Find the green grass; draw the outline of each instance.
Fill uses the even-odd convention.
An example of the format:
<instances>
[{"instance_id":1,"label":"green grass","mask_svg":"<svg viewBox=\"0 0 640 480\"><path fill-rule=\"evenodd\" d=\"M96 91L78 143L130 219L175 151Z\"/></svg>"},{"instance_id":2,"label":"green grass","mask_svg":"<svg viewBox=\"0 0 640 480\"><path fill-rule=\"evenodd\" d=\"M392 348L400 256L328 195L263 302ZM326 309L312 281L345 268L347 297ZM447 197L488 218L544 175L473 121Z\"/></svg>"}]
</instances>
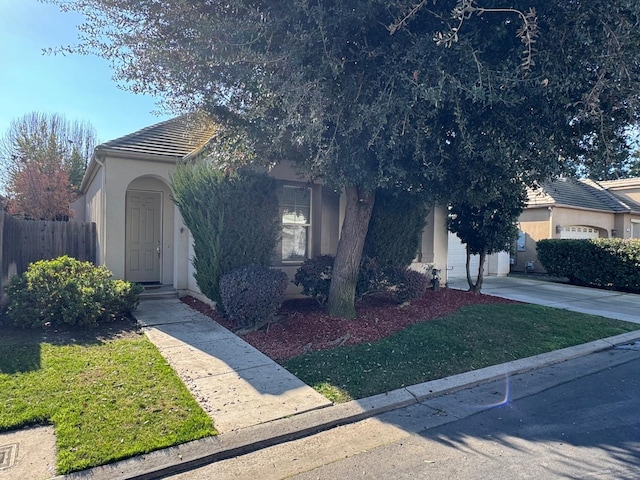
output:
<instances>
[{"instance_id":1,"label":"green grass","mask_svg":"<svg viewBox=\"0 0 640 480\"><path fill-rule=\"evenodd\" d=\"M143 336L135 335L130 338L116 338L103 341L51 343L42 340L42 335L22 333L15 339L4 337L0 343L0 431L13 429L32 424L54 424L57 446L57 471L61 474L115 461L135 455L215 434L212 421L199 406L154 346Z\"/></svg>"},{"instance_id":2,"label":"green grass","mask_svg":"<svg viewBox=\"0 0 640 480\"><path fill-rule=\"evenodd\" d=\"M334 402L342 402L382 393L407 386L583 343L639 329L640 325L536 305L506 304L502 305L482 305L466 307L457 312L435 320L414 325L385 339L376 342L308 353L282 363L284 367Z\"/></svg>"}]
</instances>

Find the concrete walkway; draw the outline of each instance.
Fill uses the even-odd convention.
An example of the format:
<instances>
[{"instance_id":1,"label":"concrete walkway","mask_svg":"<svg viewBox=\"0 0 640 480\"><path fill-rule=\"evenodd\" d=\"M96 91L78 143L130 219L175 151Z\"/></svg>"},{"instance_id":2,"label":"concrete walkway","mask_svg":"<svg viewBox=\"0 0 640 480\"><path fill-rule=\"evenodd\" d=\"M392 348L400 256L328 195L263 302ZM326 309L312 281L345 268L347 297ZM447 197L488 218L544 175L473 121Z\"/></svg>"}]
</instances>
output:
<instances>
[{"instance_id":1,"label":"concrete walkway","mask_svg":"<svg viewBox=\"0 0 640 480\"><path fill-rule=\"evenodd\" d=\"M154 343L206 412L214 419L217 430L222 434L331 405L331 402L259 351L209 318L186 305L177 298L143 299L134 314L150 340Z\"/></svg>"},{"instance_id":2,"label":"concrete walkway","mask_svg":"<svg viewBox=\"0 0 640 480\"><path fill-rule=\"evenodd\" d=\"M640 295L593 288L589 288L551 282L543 281L533 276L518 276L497 277L493 276L483 278L482 294L492 295L528 303L536 304L607 317L636 323L640 323ZM466 279L448 279L448 288L468 290L468 285Z\"/></svg>"}]
</instances>

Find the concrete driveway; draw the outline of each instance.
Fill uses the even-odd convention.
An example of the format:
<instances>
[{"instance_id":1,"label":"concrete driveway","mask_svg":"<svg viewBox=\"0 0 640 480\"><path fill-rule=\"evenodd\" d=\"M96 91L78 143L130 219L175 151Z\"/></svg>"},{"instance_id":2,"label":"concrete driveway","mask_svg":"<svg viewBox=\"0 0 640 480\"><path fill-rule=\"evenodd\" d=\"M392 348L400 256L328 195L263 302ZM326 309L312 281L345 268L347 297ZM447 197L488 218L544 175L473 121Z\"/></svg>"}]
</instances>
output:
<instances>
[{"instance_id":1,"label":"concrete driveway","mask_svg":"<svg viewBox=\"0 0 640 480\"><path fill-rule=\"evenodd\" d=\"M482 293L525 302L607 317L636 323L640 323L640 295L593 288L582 287L546 281L534 277L520 276L514 276L500 277L490 276L484 278ZM448 288L468 290L468 285L466 279L454 278L448 280Z\"/></svg>"}]
</instances>

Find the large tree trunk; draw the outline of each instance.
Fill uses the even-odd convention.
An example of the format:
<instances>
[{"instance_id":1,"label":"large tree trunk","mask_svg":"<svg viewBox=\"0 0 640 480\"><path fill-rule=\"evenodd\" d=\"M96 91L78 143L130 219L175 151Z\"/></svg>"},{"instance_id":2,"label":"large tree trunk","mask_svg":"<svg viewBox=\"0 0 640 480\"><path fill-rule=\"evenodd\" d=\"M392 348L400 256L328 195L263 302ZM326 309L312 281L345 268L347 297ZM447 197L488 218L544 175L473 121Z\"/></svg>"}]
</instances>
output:
<instances>
[{"instance_id":1,"label":"large tree trunk","mask_svg":"<svg viewBox=\"0 0 640 480\"><path fill-rule=\"evenodd\" d=\"M355 307L355 293L362 253L375 198L375 193L363 190L356 187L348 187L345 189L346 199L345 216L339 241L332 276L327 307L328 315L344 318L355 318L356 314Z\"/></svg>"}]
</instances>

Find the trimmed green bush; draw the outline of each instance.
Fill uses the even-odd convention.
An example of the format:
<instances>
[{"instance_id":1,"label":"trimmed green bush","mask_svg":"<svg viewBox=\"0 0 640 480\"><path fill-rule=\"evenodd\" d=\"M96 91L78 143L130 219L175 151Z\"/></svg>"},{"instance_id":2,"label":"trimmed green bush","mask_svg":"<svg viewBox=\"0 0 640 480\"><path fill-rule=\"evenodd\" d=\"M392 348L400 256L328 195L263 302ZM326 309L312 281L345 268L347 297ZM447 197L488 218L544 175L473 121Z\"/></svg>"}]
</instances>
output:
<instances>
[{"instance_id":1,"label":"trimmed green bush","mask_svg":"<svg viewBox=\"0 0 640 480\"><path fill-rule=\"evenodd\" d=\"M283 301L283 296L288 284L288 277L283 271L259 265L249 265L232 270L220 279L220 287L222 302L225 314L234 325L235 329L253 329L272 320Z\"/></svg>"},{"instance_id":2,"label":"trimmed green bush","mask_svg":"<svg viewBox=\"0 0 640 480\"><path fill-rule=\"evenodd\" d=\"M136 307L143 287L129 282L111 279L112 273L103 266L96 266L88 262L83 262L67 256L63 256L52 260L44 260L32 263L25 273L13 277L7 289L9 300L7 314L16 326L27 328L37 328L49 325L58 325L65 324L92 327L99 323L128 313Z\"/></svg>"},{"instance_id":3,"label":"trimmed green bush","mask_svg":"<svg viewBox=\"0 0 640 480\"><path fill-rule=\"evenodd\" d=\"M363 256L375 260L380 269L384 271L390 268L407 268L416 256L421 238L421 234L426 224L426 217L429 210L427 204L423 198L415 194L404 191L397 191L377 190L372 215L364 245Z\"/></svg>"},{"instance_id":4,"label":"trimmed green bush","mask_svg":"<svg viewBox=\"0 0 640 480\"><path fill-rule=\"evenodd\" d=\"M280 233L279 205L276 190L276 181L267 175L244 169L233 172L224 172L214 165L202 163L179 165L171 179L175 202L194 239L194 256L195 278L202 293L215 302L221 302L219 281L222 276L236 268L251 264L270 265Z\"/></svg>"},{"instance_id":5,"label":"trimmed green bush","mask_svg":"<svg viewBox=\"0 0 640 480\"><path fill-rule=\"evenodd\" d=\"M634 292L640 292L640 240L634 239L610 239L603 238L588 240L571 240L551 239L541 240L537 242L538 259L548 273L568 278L571 283Z\"/></svg>"},{"instance_id":6,"label":"trimmed green bush","mask_svg":"<svg viewBox=\"0 0 640 480\"><path fill-rule=\"evenodd\" d=\"M393 268L383 271L376 259L363 255L361 259L356 286L356 299L359 299L368 294L372 294L380 292L386 289L387 284L392 283L393 279L388 275L394 270Z\"/></svg>"}]
</instances>

